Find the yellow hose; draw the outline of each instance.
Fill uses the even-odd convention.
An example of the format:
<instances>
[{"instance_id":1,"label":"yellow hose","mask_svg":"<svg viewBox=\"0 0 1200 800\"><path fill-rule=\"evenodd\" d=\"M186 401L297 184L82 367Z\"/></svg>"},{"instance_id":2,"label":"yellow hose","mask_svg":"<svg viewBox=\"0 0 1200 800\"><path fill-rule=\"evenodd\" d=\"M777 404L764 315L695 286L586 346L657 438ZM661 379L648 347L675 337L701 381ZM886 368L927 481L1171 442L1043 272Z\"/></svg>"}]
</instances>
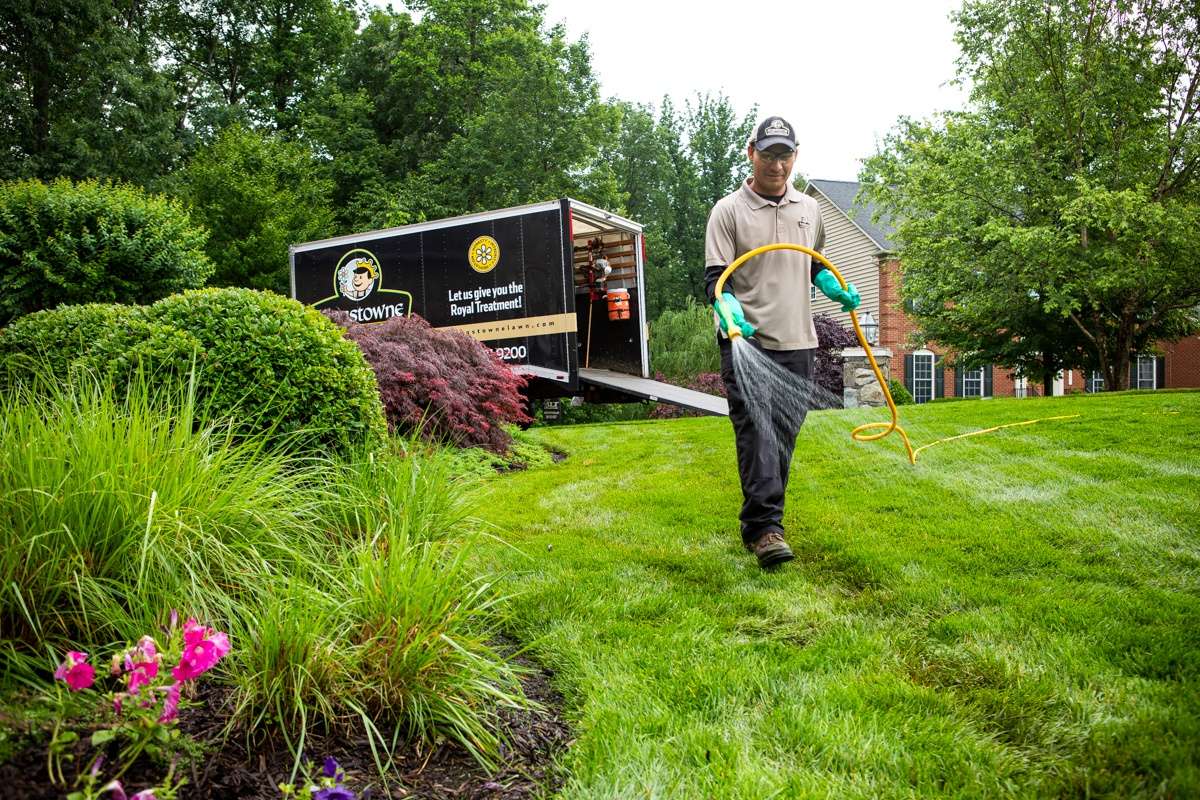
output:
<instances>
[{"instance_id":1,"label":"yellow hose","mask_svg":"<svg viewBox=\"0 0 1200 800\"><path fill-rule=\"evenodd\" d=\"M1080 415L1063 415L1012 423L941 439L914 449L906 432L898 423L897 409L891 393L860 326L856 312L852 309L849 314L857 337L865 352L872 369L885 397L891 416L891 422L871 422L858 426L851 431L852 440L863 442L872 441L885 437L894 431L899 433L903 441L910 463L915 465L918 452L940 443L999 430L1004 428L1031 424L1042 421L1072 418ZM741 330L733 324L731 312L721 296L727 278L750 259L769 251L785 249L806 253L829 269L845 290L847 284L842 275L832 263L817 251L793 243L775 243L756 248L740 256L723 271L716 284L715 295L719 313L725 318L728 334L732 340L742 336ZM876 429L883 429L871 435L864 432Z\"/></svg>"}]
</instances>

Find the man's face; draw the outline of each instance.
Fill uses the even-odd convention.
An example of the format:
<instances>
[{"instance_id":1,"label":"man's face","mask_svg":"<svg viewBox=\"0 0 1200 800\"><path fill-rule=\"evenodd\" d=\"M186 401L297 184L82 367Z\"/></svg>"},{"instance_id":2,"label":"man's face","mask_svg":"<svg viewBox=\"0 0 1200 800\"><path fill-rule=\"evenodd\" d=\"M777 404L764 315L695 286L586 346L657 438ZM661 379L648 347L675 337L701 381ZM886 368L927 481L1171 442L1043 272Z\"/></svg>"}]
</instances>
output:
<instances>
[{"instance_id":1,"label":"man's face","mask_svg":"<svg viewBox=\"0 0 1200 800\"><path fill-rule=\"evenodd\" d=\"M355 271L353 278L353 286L356 291L364 291L370 286L371 282L370 274L367 270L363 269L359 271Z\"/></svg>"},{"instance_id":2,"label":"man's face","mask_svg":"<svg viewBox=\"0 0 1200 800\"><path fill-rule=\"evenodd\" d=\"M753 187L756 192L766 195L784 195L794 164L796 152L783 145L773 145L765 151L759 151L752 143L748 148L748 155L752 165Z\"/></svg>"}]
</instances>

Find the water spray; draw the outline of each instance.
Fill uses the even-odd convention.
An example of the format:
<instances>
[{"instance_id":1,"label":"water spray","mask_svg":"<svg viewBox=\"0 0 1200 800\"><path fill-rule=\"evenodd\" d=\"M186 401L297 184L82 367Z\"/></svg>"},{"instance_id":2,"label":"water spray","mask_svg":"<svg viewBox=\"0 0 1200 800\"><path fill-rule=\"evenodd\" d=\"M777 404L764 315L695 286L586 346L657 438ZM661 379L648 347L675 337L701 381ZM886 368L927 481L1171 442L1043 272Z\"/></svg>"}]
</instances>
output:
<instances>
[{"instance_id":1,"label":"water spray","mask_svg":"<svg viewBox=\"0 0 1200 800\"><path fill-rule=\"evenodd\" d=\"M1034 424L1038 422L1074 418L1079 414L1048 417L1007 424L940 439L914 449L907 433L898 423L897 409L887 382L884 378L860 325L856 311L850 309L849 314L856 335L867 356L868 360L885 398L891 417L890 422L868 422L851 430L851 439L862 442L875 441L895 432L900 433L910 464L915 465L918 453L940 443L996 431L1004 428ZM740 376L749 372L737 367L749 354L748 348L753 348L743 338L740 328L733 323L732 315L722 296L725 283L731 274L752 258L770 251L788 249L808 254L830 270L844 290L848 284L835 266L820 253L805 246L789 243L775 243L756 248L735 259L721 274L715 286L715 300L718 311L724 319L733 350L735 369ZM761 402L753 402L754 396L748 385L742 388L756 426L761 430L770 430L770 423L780 424L778 404L765 405ZM778 391L778 383L773 381L771 385L772 391Z\"/></svg>"}]
</instances>

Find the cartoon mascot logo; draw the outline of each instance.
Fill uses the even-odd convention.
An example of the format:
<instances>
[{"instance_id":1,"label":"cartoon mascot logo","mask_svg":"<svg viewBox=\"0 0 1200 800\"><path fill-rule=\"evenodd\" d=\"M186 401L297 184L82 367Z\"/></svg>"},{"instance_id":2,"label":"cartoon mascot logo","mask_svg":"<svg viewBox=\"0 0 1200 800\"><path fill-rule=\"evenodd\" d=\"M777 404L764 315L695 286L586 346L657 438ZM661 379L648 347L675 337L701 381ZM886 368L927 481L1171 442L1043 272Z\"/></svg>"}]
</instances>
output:
<instances>
[{"instance_id":1,"label":"cartoon mascot logo","mask_svg":"<svg viewBox=\"0 0 1200 800\"><path fill-rule=\"evenodd\" d=\"M379 275L378 268L372 257L362 255L343 263L338 269L337 275L338 291L344 297L357 301L361 301L367 297L375 287Z\"/></svg>"},{"instance_id":2,"label":"cartoon mascot logo","mask_svg":"<svg viewBox=\"0 0 1200 800\"><path fill-rule=\"evenodd\" d=\"M406 291L383 288L383 274L379 259L369 251L359 248L345 253L334 270L333 281L334 294L314 304L317 310L345 310L353 320L360 323L381 322L396 316L409 316L411 312L412 295Z\"/></svg>"}]
</instances>

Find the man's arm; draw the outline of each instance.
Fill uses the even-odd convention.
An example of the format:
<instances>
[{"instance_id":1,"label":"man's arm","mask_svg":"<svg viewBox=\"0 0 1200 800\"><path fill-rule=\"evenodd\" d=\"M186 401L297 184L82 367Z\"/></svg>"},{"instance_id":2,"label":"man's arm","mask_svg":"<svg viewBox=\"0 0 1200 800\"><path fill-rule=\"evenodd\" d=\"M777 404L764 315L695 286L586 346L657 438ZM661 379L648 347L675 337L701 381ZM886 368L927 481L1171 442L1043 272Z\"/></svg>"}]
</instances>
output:
<instances>
[{"instance_id":1,"label":"man's arm","mask_svg":"<svg viewBox=\"0 0 1200 800\"><path fill-rule=\"evenodd\" d=\"M710 304L715 301L715 289L717 281L727 265L723 264L719 265L706 266L704 275L705 287L707 299ZM731 291L727 286L725 291Z\"/></svg>"},{"instance_id":2,"label":"man's arm","mask_svg":"<svg viewBox=\"0 0 1200 800\"><path fill-rule=\"evenodd\" d=\"M715 286L725 267L735 259L735 233L732 213L720 203L711 210L707 224L705 244L705 268L704 279L707 298L710 304L715 301ZM724 290L732 293L731 287L726 286Z\"/></svg>"}]
</instances>

